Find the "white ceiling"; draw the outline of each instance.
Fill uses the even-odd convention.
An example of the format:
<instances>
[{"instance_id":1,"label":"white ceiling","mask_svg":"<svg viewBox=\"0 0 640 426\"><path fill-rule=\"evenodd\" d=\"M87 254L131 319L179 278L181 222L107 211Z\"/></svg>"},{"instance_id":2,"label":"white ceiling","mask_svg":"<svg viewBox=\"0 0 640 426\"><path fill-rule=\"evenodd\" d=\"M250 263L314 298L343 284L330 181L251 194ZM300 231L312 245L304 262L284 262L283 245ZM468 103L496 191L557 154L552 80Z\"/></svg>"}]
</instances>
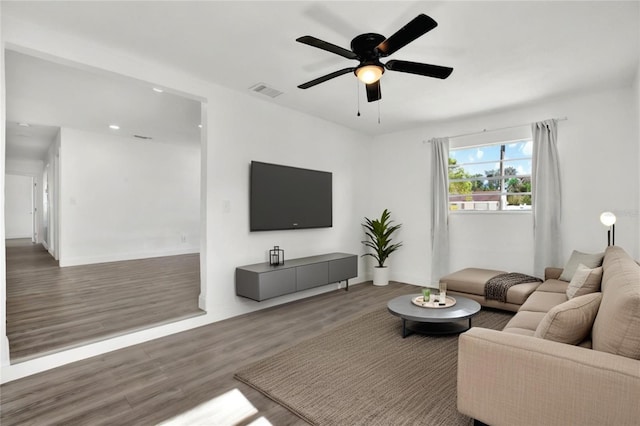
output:
<instances>
[{"instance_id":1,"label":"white ceiling","mask_svg":"<svg viewBox=\"0 0 640 426\"><path fill-rule=\"evenodd\" d=\"M5 147L6 159L13 160L44 161L49 147L55 141L59 127L29 123L6 120L6 145ZM30 127L22 127L25 123Z\"/></svg>"},{"instance_id":2,"label":"white ceiling","mask_svg":"<svg viewBox=\"0 0 640 426\"><path fill-rule=\"evenodd\" d=\"M62 33L69 33L150 61L168 64L206 80L373 135L421 125L430 121L447 120L531 103L546 98L587 90L630 85L637 71L640 47L640 2L589 1L473 2L389 1L263 1L137 2L123 1L101 2L2 2L3 14ZM347 48L352 38L361 33L376 32L389 36L421 12L437 20L439 26L388 58L428 63L454 67L453 73L446 81L389 71L382 78L382 102L370 104L366 102L364 90L360 88L360 117L356 117L357 105L357 85L355 76L347 74L306 90L297 89L297 85L338 69L354 66L356 62L295 42L298 36L311 35ZM252 93L248 89L259 81L285 93L274 99ZM378 106L382 121L378 125Z\"/></svg>"},{"instance_id":3,"label":"white ceiling","mask_svg":"<svg viewBox=\"0 0 640 426\"><path fill-rule=\"evenodd\" d=\"M78 129L127 137L141 136L159 142L200 144L200 102L166 92L156 93L151 85L112 74L89 69L81 69L45 60L13 51L7 50L5 54L7 115L6 130L6 157L13 160L43 160L60 127L70 127ZM119 130L109 129L110 124L119 125ZM18 123L30 125L25 127Z\"/></svg>"}]
</instances>

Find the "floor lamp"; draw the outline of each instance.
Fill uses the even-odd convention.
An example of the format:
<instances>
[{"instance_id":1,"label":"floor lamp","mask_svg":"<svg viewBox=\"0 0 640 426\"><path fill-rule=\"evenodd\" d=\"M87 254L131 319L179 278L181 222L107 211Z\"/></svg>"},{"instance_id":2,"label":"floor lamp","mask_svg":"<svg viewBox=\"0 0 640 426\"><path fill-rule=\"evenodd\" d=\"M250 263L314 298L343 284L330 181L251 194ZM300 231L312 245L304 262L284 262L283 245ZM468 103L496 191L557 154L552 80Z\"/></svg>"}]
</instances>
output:
<instances>
[{"instance_id":1,"label":"floor lamp","mask_svg":"<svg viewBox=\"0 0 640 426\"><path fill-rule=\"evenodd\" d=\"M607 236L608 246L615 245L615 228L616 216L611 212L603 212L600 216L600 220L603 225L609 227L609 229L607 232Z\"/></svg>"}]
</instances>

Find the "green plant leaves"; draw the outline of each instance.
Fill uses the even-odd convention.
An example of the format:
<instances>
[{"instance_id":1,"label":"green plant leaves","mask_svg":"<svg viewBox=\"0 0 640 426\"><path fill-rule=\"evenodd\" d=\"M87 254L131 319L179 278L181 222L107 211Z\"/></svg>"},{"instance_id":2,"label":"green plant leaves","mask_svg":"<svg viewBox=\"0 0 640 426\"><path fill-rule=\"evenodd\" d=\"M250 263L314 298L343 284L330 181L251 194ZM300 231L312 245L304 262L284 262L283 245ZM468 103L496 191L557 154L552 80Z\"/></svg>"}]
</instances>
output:
<instances>
[{"instance_id":1,"label":"green plant leaves","mask_svg":"<svg viewBox=\"0 0 640 426\"><path fill-rule=\"evenodd\" d=\"M383 267L386 260L392 253L402 246L402 242L391 244L392 240L391 235L401 227L401 223L393 225L393 220L390 220L391 212L386 209L382 212L380 219L370 219L365 217L365 221L362 225L365 229L365 234L368 239L367 241L362 241L363 244L373 250L373 253L367 253L362 256L373 256L377 261L379 267Z\"/></svg>"}]
</instances>

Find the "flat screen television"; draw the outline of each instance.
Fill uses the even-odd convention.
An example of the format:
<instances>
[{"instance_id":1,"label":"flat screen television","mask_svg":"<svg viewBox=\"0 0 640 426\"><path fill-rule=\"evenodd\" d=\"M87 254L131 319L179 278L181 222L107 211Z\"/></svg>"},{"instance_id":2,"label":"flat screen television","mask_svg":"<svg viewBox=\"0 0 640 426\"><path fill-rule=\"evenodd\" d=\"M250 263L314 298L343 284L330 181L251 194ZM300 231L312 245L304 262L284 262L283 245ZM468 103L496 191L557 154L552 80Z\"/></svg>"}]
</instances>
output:
<instances>
[{"instance_id":1,"label":"flat screen television","mask_svg":"<svg viewBox=\"0 0 640 426\"><path fill-rule=\"evenodd\" d=\"M250 174L250 231L257 231L299 229L332 227L332 173L253 161L252 160Z\"/></svg>"}]
</instances>

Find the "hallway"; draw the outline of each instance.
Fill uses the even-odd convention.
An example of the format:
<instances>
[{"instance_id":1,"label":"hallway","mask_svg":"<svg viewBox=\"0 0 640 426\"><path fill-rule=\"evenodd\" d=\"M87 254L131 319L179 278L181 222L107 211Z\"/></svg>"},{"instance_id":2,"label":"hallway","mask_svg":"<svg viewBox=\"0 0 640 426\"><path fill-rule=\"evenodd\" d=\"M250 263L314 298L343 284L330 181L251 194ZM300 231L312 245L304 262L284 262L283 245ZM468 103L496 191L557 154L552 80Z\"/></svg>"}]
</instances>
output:
<instances>
[{"instance_id":1,"label":"hallway","mask_svg":"<svg viewBox=\"0 0 640 426\"><path fill-rule=\"evenodd\" d=\"M27 239L6 240L7 322L7 335L9 340L11 362L16 363L71 347L78 346L136 330L205 313L198 308L198 298L200 291L200 269L199 254L192 254L59 268L57 263L41 244L33 244Z\"/></svg>"}]
</instances>

